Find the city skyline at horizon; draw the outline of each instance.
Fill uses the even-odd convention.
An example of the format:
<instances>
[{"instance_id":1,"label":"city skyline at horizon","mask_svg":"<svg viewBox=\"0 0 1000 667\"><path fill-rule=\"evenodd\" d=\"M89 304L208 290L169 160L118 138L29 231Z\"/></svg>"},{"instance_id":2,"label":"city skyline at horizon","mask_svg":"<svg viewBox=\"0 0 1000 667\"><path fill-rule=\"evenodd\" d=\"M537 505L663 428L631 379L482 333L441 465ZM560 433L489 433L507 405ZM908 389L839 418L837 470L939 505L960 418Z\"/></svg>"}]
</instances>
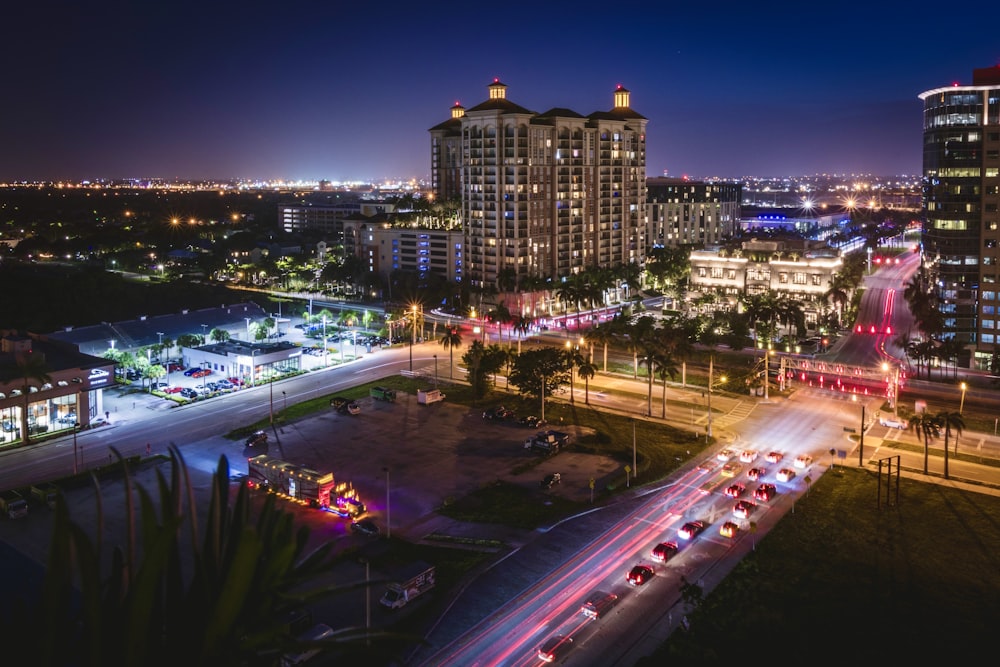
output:
<instances>
[{"instance_id":1,"label":"city skyline at horizon","mask_svg":"<svg viewBox=\"0 0 1000 667\"><path fill-rule=\"evenodd\" d=\"M647 176L733 180L819 174L920 175L921 167L922 91L957 83L969 85L973 70L1000 63L1000 52L986 43L956 42L947 53L932 52L919 37L927 27L900 2L866 9L866 26L874 26L869 48L853 37L851 21L804 13L797 4L756 11L735 4L708 20L694 7L653 8L621 30L594 30L589 11L607 5L555 3L533 9L532 19L506 23L502 41L442 39L474 32L488 17L447 1L433 13L391 1L372 7L321 7L303 19L299 12L269 5L200 6L83 8L66 2L53 17L32 6L18 6L23 18L47 23L45 36L19 30L2 48L12 63L9 88L18 93L0 112L6 158L0 165L0 182L145 179L204 181L304 181L361 182L427 180L430 173L430 128L447 119L454 104L470 108L488 98L487 86L496 77L508 86L508 99L535 112L561 107L584 115L610 110L617 85L630 89L632 109L648 118ZM574 49L583 37L592 37L596 48Z\"/></svg>"}]
</instances>

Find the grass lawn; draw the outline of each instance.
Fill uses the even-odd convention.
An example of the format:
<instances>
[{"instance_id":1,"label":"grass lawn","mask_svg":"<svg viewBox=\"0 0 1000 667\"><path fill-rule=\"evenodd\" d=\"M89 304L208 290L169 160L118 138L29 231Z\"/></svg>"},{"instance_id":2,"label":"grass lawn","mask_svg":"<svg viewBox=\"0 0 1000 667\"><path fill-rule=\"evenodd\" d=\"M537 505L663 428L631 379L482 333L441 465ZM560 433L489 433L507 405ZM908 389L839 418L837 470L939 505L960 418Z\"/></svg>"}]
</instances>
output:
<instances>
[{"instance_id":1,"label":"grass lawn","mask_svg":"<svg viewBox=\"0 0 1000 667\"><path fill-rule=\"evenodd\" d=\"M854 468L839 468L823 476L797 504L716 589L689 613L690 630L677 630L661 650L640 664L729 664L765 650L775 659L794 658L818 662L877 664L898 664L907 660L922 665L938 659L958 665L988 652L992 633L1000 616L1000 499L995 497L902 478L898 506L877 508L878 481L876 473Z\"/></svg>"}]
</instances>

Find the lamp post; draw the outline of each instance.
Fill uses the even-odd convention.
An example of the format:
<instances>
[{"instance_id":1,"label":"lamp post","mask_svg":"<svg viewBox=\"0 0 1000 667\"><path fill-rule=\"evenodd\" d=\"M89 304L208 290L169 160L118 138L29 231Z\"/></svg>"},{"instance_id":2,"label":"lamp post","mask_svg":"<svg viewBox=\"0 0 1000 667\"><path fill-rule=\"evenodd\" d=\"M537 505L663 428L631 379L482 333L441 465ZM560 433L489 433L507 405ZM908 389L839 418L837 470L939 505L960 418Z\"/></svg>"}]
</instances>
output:
<instances>
[{"instance_id":1,"label":"lamp post","mask_svg":"<svg viewBox=\"0 0 1000 667\"><path fill-rule=\"evenodd\" d=\"M769 348L764 350L764 398L765 402L769 400L769 360L771 351Z\"/></svg>"},{"instance_id":2,"label":"lamp post","mask_svg":"<svg viewBox=\"0 0 1000 667\"><path fill-rule=\"evenodd\" d=\"M714 356L710 356L709 378L707 394L707 407L708 411L707 426L707 439L712 437L712 417L711 398L715 383L713 378L714 376ZM718 384L724 384L726 381L726 376L721 376Z\"/></svg>"},{"instance_id":3,"label":"lamp post","mask_svg":"<svg viewBox=\"0 0 1000 667\"><path fill-rule=\"evenodd\" d=\"M964 402L967 388L967 384L963 381L960 386L961 388L961 398L959 412L960 416L962 414L964 407Z\"/></svg>"},{"instance_id":4,"label":"lamp post","mask_svg":"<svg viewBox=\"0 0 1000 667\"><path fill-rule=\"evenodd\" d=\"M391 514L390 491L390 472L387 466L382 469L384 470L386 477L386 534L387 538L391 538Z\"/></svg>"},{"instance_id":5,"label":"lamp post","mask_svg":"<svg viewBox=\"0 0 1000 667\"><path fill-rule=\"evenodd\" d=\"M864 463L863 461L864 439L866 419L865 414L865 406L862 402L861 409L861 427L859 439L859 467L863 467ZM852 400L857 401L857 394L853 394Z\"/></svg>"},{"instance_id":6,"label":"lamp post","mask_svg":"<svg viewBox=\"0 0 1000 667\"><path fill-rule=\"evenodd\" d=\"M163 338L164 332L156 332L159 339L158 345L159 347L158 355L158 359L162 359L162 354Z\"/></svg>"},{"instance_id":7,"label":"lamp post","mask_svg":"<svg viewBox=\"0 0 1000 667\"><path fill-rule=\"evenodd\" d=\"M203 383L203 393L207 393L207 373L202 375ZM206 361L202 361L200 364L203 370L207 370L207 367L210 366L210 363Z\"/></svg>"},{"instance_id":8,"label":"lamp post","mask_svg":"<svg viewBox=\"0 0 1000 667\"><path fill-rule=\"evenodd\" d=\"M324 367L328 366L327 350L328 342L327 335L327 331L326 327L327 321L326 315L324 315L322 319L323 329L323 342L324 340L323 351ZM341 353L341 359L343 362L343 356Z\"/></svg>"},{"instance_id":9,"label":"lamp post","mask_svg":"<svg viewBox=\"0 0 1000 667\"><path fill-rule=\"evenodd\" d=\"M273 411L273 389L274 379L273 374L269 381L270 399L269 417L269 421L272 426L274 419Z\"/></svg>"},{"instance_id":10,"label":"lamp post","mask_svg":"<svg viewBox=\"0 0 1000 667\"><path fill-rule=\"evenodd\" d=\"M287 395L285 391L282 391L283 401L283 412L287 412Z\"/></svg>"},{"instance_id":11,"label":"lamp post","mask_svg":"<svg viewBox=\"0 0 1000 667\"><path fill-rule=\"evenodd\" d=\"M416 342L416 304L411 307L412 316L411 323L411 344L409 354L409 370L412 374L413 368L413 347Z\"/></svg>"},{"instance_id":12,"label":"lamp post","mask_svg":"<svg viewBox=\"0 0 1000 667\"><path fill-rule=\"evenodd\" d=\"M250 342L251 340L250 327L250 323L252 318L249 317L245 317L246 325L246 331L247 341Z\"/></svg>"},{"instance_id":13,"label":"lamp post","mask_svg":"<svg viewBox=\"0 0 1000 667\"><path fill-rule=\"evenodd\" d=\"M75 476L78 472L78 451L77 436L80 425L79 421L74 423L73 438L73 456L74 454L73 471Z\"/></svg>"},{"instance_id":14,"label":"lamp post","mask_svg":"<svg viewBox=\"0 0 1000 667\"><path fill-rule=\"evenodd\" d=\"M572 352L573 352L572 347L570 341L566 340L565 346L567 351L567 357L569 361L570 365L569 373L570 375L570 382L571 386L570 395L571 404L574 403L574 394L573 371L574 366Z\"/></svg>"},{"instance_id":15,"label":"lamp post","mask_svg":"<svg viewBox=\"0 0 1000 667\"><path fill-rule=\"evenodd\" d=\"M434 357L435 377L435 388L439 387L438 386L438 370L437 355L435 354L432 356Z\"/></svg>"}]
</instances>

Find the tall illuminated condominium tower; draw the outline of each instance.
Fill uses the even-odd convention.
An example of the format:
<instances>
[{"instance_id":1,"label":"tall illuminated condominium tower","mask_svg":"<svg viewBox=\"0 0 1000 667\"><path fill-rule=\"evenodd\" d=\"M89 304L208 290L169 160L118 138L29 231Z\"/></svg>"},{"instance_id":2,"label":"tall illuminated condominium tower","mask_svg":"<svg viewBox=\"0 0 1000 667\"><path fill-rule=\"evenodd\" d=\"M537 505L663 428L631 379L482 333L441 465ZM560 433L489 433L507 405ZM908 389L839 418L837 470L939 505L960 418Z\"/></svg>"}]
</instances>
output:
<instances>
[{"instance_id":1,"label":"tall illuminated condominium tower","mask_svg":"<svg viewBox=\"0 0 1000 667\"><path fill-rule=\"evenodd\" d=\"M929 90L918 95L924 104L923 141L924 211L925 215L924 250L931 267L935 270L944 324L944 336L963 343L968 354L959 360L962 366L988 369L998 342L1000 315L1000 164L1000 66L974 70L972 85L954 85Z\"/></svg>"},{"instance_id":2,"label":"tall illuminated condominium tower","mask_svg":"<svg viewBox=\"0 0 1000 667\"><path fill-rule=\"evenodd\" d=\"M612 110L593 112L586 116L565 108L554 108L538 114L507 99L507 86L496 79L488 87L488 99L468 110L456 103L448 120L431 128L432 184L436 198L460 200L465 234L463 273L471 286L521 290L535 279L558 280L589 267L611 267L642 261L645 252L646 184L646 118L630 108L630 92L619 85L614 91Z\"/></svg>"}]
</instances>

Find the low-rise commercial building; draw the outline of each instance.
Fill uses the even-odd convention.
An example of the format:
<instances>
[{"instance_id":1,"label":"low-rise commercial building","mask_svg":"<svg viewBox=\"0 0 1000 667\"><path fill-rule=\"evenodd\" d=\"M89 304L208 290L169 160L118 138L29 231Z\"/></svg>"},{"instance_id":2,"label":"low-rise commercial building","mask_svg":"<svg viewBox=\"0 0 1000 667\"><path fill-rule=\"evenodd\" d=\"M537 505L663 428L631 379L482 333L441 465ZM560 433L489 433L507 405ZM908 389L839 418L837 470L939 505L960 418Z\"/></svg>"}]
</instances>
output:
<instances>
[{"instance_id":1,"label":"low-rise commercial building","mask_svg":"<svg viewBox=\"0 0 1000 667\"><path fill-rule=\"evenodd\" d=\"M114 386L115 366L114 361L81 353L76 345L55 340L39 334L6 331L0 333L0 437L0 448L26 444L33 438L90 426L105 418L103 389Z\"/></svg>"}]
</instances>

